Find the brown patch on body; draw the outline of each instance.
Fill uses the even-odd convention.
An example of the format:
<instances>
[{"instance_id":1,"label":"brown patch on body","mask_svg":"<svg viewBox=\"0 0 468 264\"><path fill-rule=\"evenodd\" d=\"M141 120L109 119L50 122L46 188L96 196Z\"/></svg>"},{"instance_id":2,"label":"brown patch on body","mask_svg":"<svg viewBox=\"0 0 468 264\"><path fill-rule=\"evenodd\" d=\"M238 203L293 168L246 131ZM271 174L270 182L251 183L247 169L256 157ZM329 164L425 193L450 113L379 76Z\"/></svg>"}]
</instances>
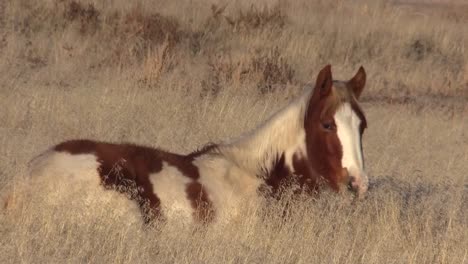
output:
<instances>
[{"instance_id":1,"label":"brown patch on body","mask_svg":"<svg viewBox=\"0 0 468 264\"><path fill-rule=\"evenodd\" d=\"M71 154L95 154L100 165L98 170L103 186L108 189L114 189L120 192L128 194L130 198L138 202L146 223L162 216L161 211L161 201L154 192L152 184L149 178L151 174L160 172L164 161L175 167L186 176L190 178L196 182L200 176L198 169L191 161L216 147L214 145L204 148L188 155L182 155L171 153L161 150L143 146L139 146L131 144L116 144L86 140L70 140L57 145L53 150L61 152L67 152ZM207 200L207 194L202 188L197 195L192 187L191 193L188 197L196 196L203 197Z\"/></svg>"},{"instance_id":2,"label":"brown patch on body","mask_svg":"<svg viewBox=\"0 0 468 264\"><path fill-rule=\"evenodd\" d=\"M293 190L294 193L305 191L310 194L315 193L318 189L318 183L320 179L320 176L311 165L306 157L303 157L298 153L293 154L292 161L292 168L288 167L285 162L285 155L283 152L279 159L275 162L271 171L266 174L265 186L260 186L263 188L267 186L269 191L262 189L260 191L277 198L281 198L283 189L290 188L292 184L296 184L301 188Z\"/></svg>"},{"instance_id":3,"label":"brown patch on body","mask_svg":"<svg viewBox=\"0 0 468 264\"><path fill-rule=\"evenodd\" d=\"M187 197L191 202L191 204L194 210L193 216L196 221L203 223L211 222L214 218L214 206L209 198L207 193L203 186L198 181L194 181L186 185L186 189Z\"/></svg>"},{"instance_id":4,"label":"brown patch on body","mask_svg":"<svg viewBox=\"0 0 468 264\"><path fill-rule=\"evenodd\" d=\"M265 185L260 186L260 190L259 191L263 194L268 194L273 196L280 197L281 191L288 183L287 181L291 178L291 173L290 169L286 166L285 159L285 155L283 152L279 157L274 163L271 171L264 171L265 177Z\"/></svg>"},{"instance_id":5,"label":"brown patch on body","mask_svg":"<svg viewBox=\"0 0 468 264\"><path fill-rule=\"evenodd\" d=\"M321 178L320 174L316 171L308 161L307 157L301 157L297 152L293 156L293 163L294 173L297 175L298 181L302 189L303 189L309 193L313 193L318 192L319 182Z\"/></svg>"}]
</instances>

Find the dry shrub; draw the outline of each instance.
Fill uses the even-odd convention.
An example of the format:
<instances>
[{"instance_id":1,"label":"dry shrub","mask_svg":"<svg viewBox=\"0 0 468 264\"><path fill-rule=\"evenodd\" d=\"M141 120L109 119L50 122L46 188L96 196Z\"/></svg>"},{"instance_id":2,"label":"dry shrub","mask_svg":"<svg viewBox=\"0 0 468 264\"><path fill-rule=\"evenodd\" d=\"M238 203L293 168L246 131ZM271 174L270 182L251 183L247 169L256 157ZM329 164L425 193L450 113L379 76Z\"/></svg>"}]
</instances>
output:
<instances>
[{"instance_id":1,"label":"dry shrub","mask_svg":"<svg viewBox=\"0 0 468 264\"><path fill-rule=\"evenodd\" d=\"M445 21L452 21L458 23L466 23L468 20L468 5L459 3L450 3L450 1L442 2L433 4L429 3L419 3L416 1L409 1L405 5L404 1L401 1L401 6L410 11L417 12L419 16L423 15L438 19Z\"/></svg>"},{"instance_id":2,"label":"dry shrub","mask_svg":"<svg viewBox=\"0 0 468 264\"><path fill-rule=\"evenodd\" d=\"M222 6L218 6L212 3L211 8L211 16L208 16L203 26L204 31L209 31L213 32L217 30L223 23L223 15L227 5Z\"/></svg>"},{"instance_id":3,"label":"dry shrub","mask_svg":"<svg viewBox=\"0 0 468 264\"><path fill-rule=\"evenodd\" d=\"M209 43L218 47L218 43L222 43L226 41L226 35L230 33L226 31L229 29L226 25L226 22L224 18L224 13L227 5L222 6L218 6L214 4L211 7L211 11L209 16L202 22L202 26L197 30L188 34L189 38L189 47L193 55L200 53L203 50L209 50L210 48L208 44Z\"/></svg>"},{"instance_id":4,"label":"dry shrub","mask_svg":"<svg viewBox=\"0 0 468 264\"><path fill-rule=\"evenodd\" d=\"M275 91L278 85L285 85L293 82L294 76L294 70L292 67L281 54L278 48L276 47L270 50L265 54L260 54L254 57L251 64L251 70L255 75L257 79L257 87L262 94Z\"/></svg>"},{"instance_id":5,"label":"dry shrub","mask_svg":"<svg viewBox=\"0 0 468 264\"><path fill-rule=\"evenodd\" d=\"M99 15L100 17L100 12L95 8L93 4L89 4L85 8L82 4L75 1L66 2L66 7L65 5L63 16L65 20L72 21L77 21L79 24L79 32L82 34L93 34L97 31L100 24Z\"/></svg>"},{"instance_id":6,"label":"dry shrub","mask_svg":"<svg viewBox=\"0 0 468 264\"><path fill-rule=\"evenodd\" d=\"M179 25L176 19L171 17L167 17L157 13L146 13L139 2L130 10L123 14L117 11L107 15L104 20L107 30L124 35L126 40L133 38L147 43L156 44L160 44L168 39L170 43L175 43L179 41L180 37L180 32ZM95 8L93 4L88 4L86 7L81 3L74 1L66 1L64 9L63 16L66 21L79 21L80 27L80 33L95 33L101 26L102 22L100 18L102 12Z\"/></svg>"},{"instance_id":7,"label":"dry shrub","mask_svg":"<svg viewBox=\"0 0 468 264\"><path fill-rule=\"evenodd\" d=\"M136 38L150 44L150 45L163 43L164 41L168 41L171 46L180 41L181 33L179 24L175 18L167 17L157 13L147 14L146 15L141 5L137 5L123 17L122 32L129 38Z\"/></svg>"},{"instance_id":8,"label":"dry shrub","mask_svg":"<svg viewBox=\"0 0 468 264\"><path fill-rule=\"evenodd\" d=\"M226 15L226 9L227 5L220 5L212 4L210 15L206 17L199 30L189 34L190 38L189 44L193 53L196 54L203 49L204 50L211 45L206 44L216 45L217 43L221 44L231 37L233 31L241 36L244 32L248 34L254 31L263 30L279 30L277 32L286 26L287 18L285 8L278 3L271 7L264 6L261 8L252 5L246 10L240 9L233 15Z\"/></svg>"},{"instance_id":9,"label":"dry shrub","mask_svg":"<svg viewBox=\"0 0 468 264\"><path fill-rule=\"evenodd\" d=\"M178 22L175 18L154 12L148 12L138 3L128 10L120 10L98 9L93 3L85 4L76 0L56 0L50 5L41 5L28 3L18 4L25 14L23 18L18 18L21 33L25 36L36 35L40 32L49 35L76 33L80 40L86 42L85 48L80 48L85 53L90 50L94 52L101 51L93 65L119 65L132 64L135 60L139 63L143 61L145 56L161 45L165 45L168 51L179 43L184 34Z\"/></svg>"},{"instance_id":10,"label":"dry shrub","mask_svg":"<svg viewBox=\"0 0 468 264\"><path fill-rule=\"evenodd\" d=\"M25 37L31 37L44 31L53 32L57 30L63 30L66 24L62 15L63 7L59 2L55 2L51 9L50 6L42 4L38 4L34 1L20 0L15 1L2 1L0 4L0 9L6 5L5 12L7 16L0 18L4 24L1 28L6 31L11 30Z\"/></svg>"},{"instance_id":11,"label":"dry shrub","mask_svg":"<svg viewBox=\"0 0 468 264\"><path fill-rule=\"evenodd\" d=\"M433 35L417 35L410 39L409 39L403 51L404 52L403 56L411 63L422 63L420 62L425 61L439 68L449 72L458 73L462 72L465 64L463 57L460 57L458 53L444 47L442 42L436 40ZM444 85L451 81L450 78L446 78L443 82ZM440 90L440 87L436 88Z\"/></svg>"},{"instance_id":12,"label":"dry shrub","mask_svg":"<svg viewBox=\"0 0 468 264\"><path fill-rule=\"evenodd\" d=\"M154 86L160 79L163 74L170 69L170 67L173 63L170 48L170 43L169 38L166 38L164 42L159 46L148 51L148 54L146 55L142 65L141 76L139 79L139 83L144 86Z\"/></svg>"},{"instance_id":13,"label":"dry shrub","mask_svg":"<svg viewBox=\"0 0 468 264\"><path fill-rule=\"evenodd\" d=\"M226 21L232 26L235 31L248 31L253 29L274 28L282 29L286 25L287 17L283 6L279 3L278 3L272 7L267 7L265 6L260 9L253 5L251 5L249 9L245 11L239 10L236 16L232 17L226 16Z\"/></svg>"},{"instance_id":14,"label":"dry shrub","mask_svg":"<svg viewBox=\"0 0 468 264\"><path fill-rule=\"evenodd\" d=\"M108 32L102 33L108 36L112 45L113 52L109 56L110 62L128 63L130 58L136 58L138 62L142 62L148 54L153 54L155 50L164 49L164 54L168 54L180 41L183 33L176 19L168 16L164 16L158 13L147 13L140 4L136 4L131 10L126 13L114 12L108 15L105 21Z\"/></svg>"},{"instance_id":15,"label":"dry shrub","mask_svg":"<svg viewBox=\"0 0 468 264\"><path fill-rule=\"evenodd\" d=\"M211 77L209 83L204 83L203 91L216 95L225 85L234 83L241 84L249 83L254 85L258 90L260 94L264 94L276 91L280 87L284 88L286 84L293 83L295 71L285 58L282 56L278 46L266 51L256 51L248 55L235 60L229 56L219 55L209 61L208 66L210 67Z\"/></svg>"},{"instance_id":16,"label":"dry shrub","mask_svg":"<svg viewBox=\"0 0 468 264\"><path fill-rule=\"evenodd\" d=\"M208 95L208 94L216 96L226 84L230 83L234 80L242 81L242 75L241 71L240 62L234 62L230 56L216 55L208 61L208 66L210 70L210 77L206 80L202 81L202 96Z\"/></svg>"},{"instance_id":17,"label":"dry shrub","mask_svg":"<svg viewBox=\"0 0 468 264\"><path fill-rule=\"evenodd\" d=\"M434 43L429 39L427 38L420 38L411 42L408 47L406 53L406 57L409 59L416 61L420 61L427 57L433 52L435 51Z\"/></svg>"}]
</instances>

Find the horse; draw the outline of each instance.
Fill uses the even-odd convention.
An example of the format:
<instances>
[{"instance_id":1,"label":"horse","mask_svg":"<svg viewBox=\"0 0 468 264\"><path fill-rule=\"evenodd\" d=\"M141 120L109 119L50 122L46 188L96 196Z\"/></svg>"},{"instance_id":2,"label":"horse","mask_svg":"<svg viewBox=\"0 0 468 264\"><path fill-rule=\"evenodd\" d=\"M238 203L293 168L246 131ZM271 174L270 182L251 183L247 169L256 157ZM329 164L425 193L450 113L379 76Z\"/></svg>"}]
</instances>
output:
<instances>
[{"instance_id":1,"label":"horse","mask_svg":"<svg viewBox=\"0 0 468 264\"><path fill-rule=\"evenodd\" d=\"M367 125L366 118L358 102L366 82L366 74L362 65L353 78L347 81L339 81L332 78L331 66L327 65L317 75L315 85L306 88L304 92L252 131L228 143L210 144L197 151L184 155L144 146L127 143L118 144L82 139L65 141L54 146L32 160L29 167L30 177L42 177L51 181L68 182L70 188L84 188L83 192L93 189L112 196L112 200L123 199L146 224L158 219L171 219L182 217L188 221L208 223L231 217L236 208L242 207L245 199L254 204L266 195L278 195L290 181L295 181L300 190L315 194L325 187L336 192L349 189L358 197L363 197L368 187L368 179L364 169L362 137Z\"/></svg>"}]
</instances>

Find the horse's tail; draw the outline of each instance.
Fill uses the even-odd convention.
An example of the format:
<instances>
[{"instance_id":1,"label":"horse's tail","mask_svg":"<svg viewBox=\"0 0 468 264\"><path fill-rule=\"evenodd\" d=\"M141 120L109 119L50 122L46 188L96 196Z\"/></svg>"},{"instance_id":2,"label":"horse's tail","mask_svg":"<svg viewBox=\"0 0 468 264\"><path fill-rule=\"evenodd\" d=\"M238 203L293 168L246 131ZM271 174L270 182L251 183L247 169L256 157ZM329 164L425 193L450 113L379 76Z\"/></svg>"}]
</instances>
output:
<instances>
[{"instance_id":1,"label":"horse's tail","mask_svg":"<svg viewBox=\"0 0 468 264\"><path fill-rule=\"evenodd\" d=\"M22 185L24 187L31 184L31 180L37 172L42 166L51 152L52 151L48 150L36 156L27 163L27 167L24 173L21 177L15 177L9 185L5 187L4 191L1 192L0 197L0 208L3 208L3 210L10 210L16 207L18 203L18 195L19 195L18 191Z\"/></svg>"},{"instance_id":2,"label":"horse's tail","mask_svg":"<svg viewBox=\"0 0 468 264\"><path fill-rule=\"evenodd\" d=\"M27 178L30 179L35 173L35 171L44 165L44 163L50 155L52 151L53 150L48 150L46 151L45 151L31 159L27 164L27 172L26 170Z\"/></svg>"},{"instance_id":3,"label":"horse's tail","mask_svg":"<svg viewBox=\"0 0 468 264\"><path fill-rule=\"evenodd\" d=\"M11 192L6 192L5 195L4 193L0 199L2 203L3 210L7 211L8 210L14 207L15 201L14 197L15 199L14 191L9 191Z\"/></svg>"},{"instance_id":4,"label":"horse's tail","mask_svg":"<svg viewBox=\"0 0 468 264\"><path fill-rule=\"evenodd\" d=\"M16 180L13 180L3 188L2 189L0 193L0 210L2 209L5 211L9 210L14 208L16 204L17 182Z\"/></svg>"}]
</instances>

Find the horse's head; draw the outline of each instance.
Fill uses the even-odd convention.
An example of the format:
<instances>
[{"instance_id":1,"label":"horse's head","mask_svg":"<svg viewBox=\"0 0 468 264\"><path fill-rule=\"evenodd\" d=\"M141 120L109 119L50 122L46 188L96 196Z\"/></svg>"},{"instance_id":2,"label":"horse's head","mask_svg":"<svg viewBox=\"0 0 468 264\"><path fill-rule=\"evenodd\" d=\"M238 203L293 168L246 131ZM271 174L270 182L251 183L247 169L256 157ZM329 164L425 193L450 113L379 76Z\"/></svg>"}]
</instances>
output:
<instances>
[{"instance_id":1,"label":"horse's head","mask_svg":"<svg viewBox=\"0 0 468 264\"><path fill-rule=\"evenodd\" d=\"M330 64L320 71L317 77L315 87L311 93L305 114L304 123L307 157L300 161L295 161L302 175L315 179L318 177L323 179L334 189L339 191L342 185L346 185L360 196L364 194L368 187L368 179L364 169L364 163L362 145L362 136L367 124L366 119L358 103L359 98L364 88L366 80L366 74L362 66L350 81L333 81Z\"/></svg>"}]
</instances>

